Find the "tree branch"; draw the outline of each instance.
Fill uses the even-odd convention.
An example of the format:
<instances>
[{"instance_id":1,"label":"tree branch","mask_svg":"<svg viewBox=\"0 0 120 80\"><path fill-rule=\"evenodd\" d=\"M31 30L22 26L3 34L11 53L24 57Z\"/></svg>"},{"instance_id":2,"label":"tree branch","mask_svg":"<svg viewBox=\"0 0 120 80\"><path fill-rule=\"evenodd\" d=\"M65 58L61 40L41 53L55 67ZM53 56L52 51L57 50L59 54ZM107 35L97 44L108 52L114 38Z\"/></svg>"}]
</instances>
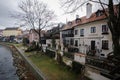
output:
<instances>
[{"instance_id":1,"label":"tree branch","mask_svg":"<svg viewBox=\"0 0 120 80\"><path fill-rule=\"evenodd\" d=\"M104 5L108 6L109 5L103 2L101 2L101 0L98 1L90 0L89 1L102 4L103 5Z\"/></svg>"}]
</instances>

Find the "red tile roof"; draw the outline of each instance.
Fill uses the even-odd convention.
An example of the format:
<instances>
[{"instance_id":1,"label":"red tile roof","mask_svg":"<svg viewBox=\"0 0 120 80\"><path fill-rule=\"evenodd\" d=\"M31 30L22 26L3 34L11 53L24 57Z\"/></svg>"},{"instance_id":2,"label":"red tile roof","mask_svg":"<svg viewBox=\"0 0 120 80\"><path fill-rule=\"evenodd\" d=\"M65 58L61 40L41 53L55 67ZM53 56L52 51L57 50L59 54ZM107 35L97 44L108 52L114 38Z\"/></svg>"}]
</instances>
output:
<instances>
[{"instance_id":1,"label":"red tile roof","mask_svg":"<svg viewBox=\"0 0 120 80\"><path fill-rule=\"evenodd\" d=\"M81 21L77 22L75 21L77 20L70 21L72 22L71 26L69 23L65 25L63 29L61 30L65 30L73 28L78 25L80 25L88 23L99 20L105 19L106 18L105 14L99 15L101 16L96 16L96 12L92 13L93 14L89 17L91 18L86 18L86 16L84 16L78 19Z\"/></svg>"},{"instance_id":2,"label":"red tile roof","mask_svg":"<svg viewBox=\"0 0 120 80\"><path fill-rule=\"evenodd\" d=\"M16 27L9 27L4 30L18 30L20 28Z\"/></svg>"},{"instance_id":3,"label":"red tile roof","mask_svg":"<svg viewBox=\"0 0 120 80\"><path fill-rule=\"evenodd\" d=\"M65 25L62 30L65 30L74 28L75 26L84 24L96 21L106 19L106 17L104 13L106 12L108 16L108 7L107 9L106 7L105 12L103 10L99 10L93 13L92 14L90 17L91 18L86 18L86 16L84 16L78 19L80 20L80 21L76 23L76 20L71 21L72 23L70 26L68 21L68 24ZM119 8L118 9L118 5L114 5L114 11L115 15L118 15L117 12ZM102 11L103 14L98 16L96 16L96 14L98 11Z\"/></svg>"},{"instance_id":4,"label":"red tile roof","mask_svg":"<svg viewBox=\"0 0 120 80\"><path fill-rule=\"evenodd\" d=\"M47 32L45 30L41 30L41 33L44 34ZM31 29L30 32L32 31L32 32L36 33L34 29ZM37 29L37 32L39 32L39 29Z\"/></svg>"}]
</instances>

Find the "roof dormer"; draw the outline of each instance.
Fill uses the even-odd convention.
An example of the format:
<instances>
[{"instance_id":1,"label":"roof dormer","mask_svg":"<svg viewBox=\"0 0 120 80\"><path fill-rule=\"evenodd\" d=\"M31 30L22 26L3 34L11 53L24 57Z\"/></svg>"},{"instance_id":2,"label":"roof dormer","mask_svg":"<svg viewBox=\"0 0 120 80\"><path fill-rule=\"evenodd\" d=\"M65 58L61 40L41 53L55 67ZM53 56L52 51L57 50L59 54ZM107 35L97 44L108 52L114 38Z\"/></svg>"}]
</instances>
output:
<instances>
[{"instance_id":1,"label":"roof dormer","mask_svg":"<svg viewBox=\"0 0 120 80\"><path fill-rule=\"evenodd\" d=\"M100 16L104 14L104 11L102 10L97 10L95 14L96 14L96 17Z\"/></svg>"},{"instance_id":2,"label":"roof dormer","mask_svg":"<svg viewBox=\"0 0 120 80\"><path fill-rule=\"evenodd\" d=\"M72 24L72 22L70 21L67 23L70 27Z\"/></svg>"}]
</instances>

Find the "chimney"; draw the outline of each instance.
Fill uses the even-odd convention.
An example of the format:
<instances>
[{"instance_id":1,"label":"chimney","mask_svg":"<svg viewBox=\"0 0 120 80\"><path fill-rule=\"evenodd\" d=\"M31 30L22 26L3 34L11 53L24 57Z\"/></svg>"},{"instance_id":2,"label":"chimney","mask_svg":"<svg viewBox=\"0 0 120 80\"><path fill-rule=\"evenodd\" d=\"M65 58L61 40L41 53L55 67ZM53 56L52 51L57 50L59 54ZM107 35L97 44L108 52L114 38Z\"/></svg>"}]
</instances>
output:
<instances>
[{"instance_id":1,"label":"chimney","mask_svg":"<svg viewBox=\"0 0 120 80\"><path fill-rule=\"evenodd\" d=\"M79 17L79 15L76 15L76 19L80 18Z\"/></svg>"},{"instance_id":2,"label":"chimney","mask_svg":"<svg viewBox=\"0 0 120 80\"><path fill-rule=\"evenodd\" d=\"M90 18L90 17L92 13L92 4L91 3L87 3L86 8L86 18Z\"/></svg>"}]
</instances>

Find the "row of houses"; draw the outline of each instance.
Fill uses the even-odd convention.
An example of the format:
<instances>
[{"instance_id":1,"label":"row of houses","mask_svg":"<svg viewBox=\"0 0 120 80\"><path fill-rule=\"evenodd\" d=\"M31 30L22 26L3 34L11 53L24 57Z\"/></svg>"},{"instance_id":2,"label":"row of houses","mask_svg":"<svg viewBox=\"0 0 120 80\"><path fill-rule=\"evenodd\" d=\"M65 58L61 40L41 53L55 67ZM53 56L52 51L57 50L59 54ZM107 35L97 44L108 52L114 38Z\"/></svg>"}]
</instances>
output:
<instances>
[{"instance_id":1,"label":"row of houses","mask_svg":"<svg viewBox=\"0 0 120 80\"><path fill-rule=\"evenodd\" d=\"M61 44L60 42L61 46L61 50L64 51L72 52L76 52L89 55L101 57L107 57L108 54L113 51L112 46L113 48L112 42L112 38L111 33L108 27L107 22L108 21L104 13L106 13L102 10L97 10L96 12L92 13L92 5L89 3L88 2L86 9L86 16L80 17L77 15L75 20L71 21L68 22L63 28L60 33L61 33ZM106 10L107 12L107 9Z\"/></svg>"},{"instance_id":2,"label":"row of houses","mask_svg":"<svg viewBox=\"0 0 120 80\"><path fill-rule=\"evenodd\" d=\"M0 31L0 36L12 36L10 35L15 36L17 36L22 34L22 32L20 28L16 27L11 27L13 28L9 27L8 28L2 29Z\"/></svg>"},{"instance_id":3,"label":"row of houses","mask_svg":"<svg viewBox=\"0 0 120 80\"><path fill-rule=\"evenodd\" d=\"M33 29L27 30L22 30L18 27L8 27L2 30L0 30L0 40L2 37L2 41L11 41L11 37L12 37L12 41L14 41L14 40L19 42L20 41L21 43L23 38L27 38L29 41L29 43L32 43L34 41L35 42L39 42L39 37L38 33L35 33L37 32ZM61 30L60 25L59 23L57 26L53 27L53 28L46 31L44 30L41 31L41 40L42 44L43 44L52 48L53 48L53 45L56 49L56 47L60 46L60 28ZM54 46L52 43L54 42ZM54 38L54 41L53 40Z\"/></svg>"},{"instance_id":4,"label":"row of houses","mask_svg":"<svg viewBox=\"0 0 120 80\"><path fill-rule=\"evenodd\" d=\"M12 42L14 39L19 40L23 39L22 38L22 30L20 28L16 27L7 27L9 28L1 29L0 32L0 40L3 41L8 41Z\"/></svg>"},{"instance_id":5,"label":"row of houses","mask_svg":"<svg viewBox=\"0 0 120 80\"><path fill-rule=\"evenodd\" d=\"M44 44L49 47L53 47L62 51L66 52L70 52L74 53L74 52L95 56L103 57L107 57L108 53L112 52L113 51L112 47L112 38L111 33L108 27L107 23L107 19L104 13L106 13L102 10L97 10L96 12L92 13L92 5L89 3L88 2L86 9L86 16L80 17L77 15L75 20L67 22L66 24L58 24L58 26L52 28L52 29L45 31L41 31L41 40L43 40L43 44ZM28 38L30 43L34 41L37 42L39 41L39 37L38 35L33 29L29 30L22 31L18 28L6 28L1 34L1 29L0 32L0 37L1 35L5 36L9 36L13 35L15 36L24 35L22 36ZM106 10L107 12L107 9Z\"/></svg>"}]
</instances>

